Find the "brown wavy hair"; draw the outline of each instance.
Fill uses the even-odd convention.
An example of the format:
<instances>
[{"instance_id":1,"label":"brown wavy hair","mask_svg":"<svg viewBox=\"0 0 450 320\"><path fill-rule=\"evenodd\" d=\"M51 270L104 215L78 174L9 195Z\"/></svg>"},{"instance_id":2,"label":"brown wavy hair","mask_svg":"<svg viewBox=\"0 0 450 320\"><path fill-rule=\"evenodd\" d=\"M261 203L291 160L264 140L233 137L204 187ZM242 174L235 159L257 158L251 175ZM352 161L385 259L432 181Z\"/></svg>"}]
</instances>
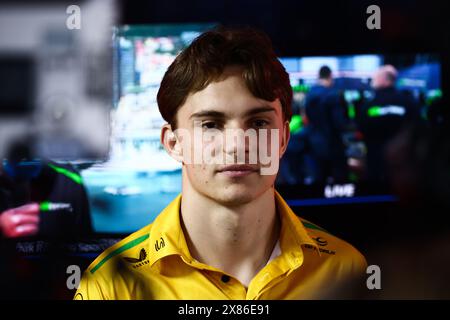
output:
<instances>
[{"instance_id":1,"label":"brown wavy hair","mask_svg":"<svg viewBox=\"0 0 450 320\"><path fill-rule=\"evenodd\" d=\"M231 28L219 27L202 34L177 56L164 75L157 96L157 101L161 115L175 130L176 126L176 114L180 106L184 104L189 94L201 91L210 83L219 80L226 67L234 65L242 67L242 75L246 85L254 96L269 101L280 100L285 120L290 120L292 115L292 90L288 74L274 52L270 39L263 33L251 28Z\"/></svg>"}]
</instances>

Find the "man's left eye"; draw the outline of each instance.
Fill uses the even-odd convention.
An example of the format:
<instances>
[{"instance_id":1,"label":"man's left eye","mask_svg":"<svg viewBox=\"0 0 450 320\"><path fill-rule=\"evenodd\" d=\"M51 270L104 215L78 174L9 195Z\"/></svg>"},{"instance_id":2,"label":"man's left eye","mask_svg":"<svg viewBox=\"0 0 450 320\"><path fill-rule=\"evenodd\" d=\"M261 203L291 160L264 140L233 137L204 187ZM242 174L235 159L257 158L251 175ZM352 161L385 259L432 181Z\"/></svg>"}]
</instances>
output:
<instances>
[{"instance_id":1,"label":"man's left eye","mask_svg":"<svg viewBox=\"0 0 450 320\"><path fill-rule=\"evenodd\" d=\"M253 122L255 127L263 127L267 125L268 125L268 121L264 120L263 120L259 119L261 120L256 120Z\"/></svg>"}]
</instances>

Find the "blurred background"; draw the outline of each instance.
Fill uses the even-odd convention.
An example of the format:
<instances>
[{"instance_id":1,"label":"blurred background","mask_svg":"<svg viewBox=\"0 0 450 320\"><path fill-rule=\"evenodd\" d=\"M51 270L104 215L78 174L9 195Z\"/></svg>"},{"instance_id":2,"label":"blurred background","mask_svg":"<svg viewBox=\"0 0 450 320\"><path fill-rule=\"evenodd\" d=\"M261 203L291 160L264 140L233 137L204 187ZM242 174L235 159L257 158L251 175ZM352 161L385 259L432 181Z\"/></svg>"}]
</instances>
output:
<instances>
[{"instance_id":1,"label":"blurred background","mask_svg":"<svg viewBox=\"0 0 450 320\"><path fill-rule=\"evenodd\" d=\"M0 194L1 258L0 273L11 272L16 276L1 280L8 289L1 298L62 299L71 298L74 292L66 287L66 267L74 263L84 269L102 251L126 235L152 222L156 216L181 190L181 166L166 154L159 142L160 127L164 123L156 105L156 95L164 72L179 52L201 33L217 25L251 26L265 31L271 38L280 60L289 73L294 95L291 140L277 179L277 188L296 213L351 243L366 255L369 264L379 264L384 275L384 290L375 292L352 292L355 298L449 298L450 290L442 285L448 277L445 267L449 264L450 151L448 114L450 25L445 5L437 1L380 1L381 30L369 30L366 26L368 1L334 1L327 4L307 1L203 1L126 1L88 0L82 1L5 1L0 2ZM10 225L8 217L17 214L32 227L25 230ZM78 5L80 29L67 27L76 11L68 10L70 5ZM37 208L22 206L37 202ZM413 286L410 278L418 279Z\"/></svg>"}]
</instances>

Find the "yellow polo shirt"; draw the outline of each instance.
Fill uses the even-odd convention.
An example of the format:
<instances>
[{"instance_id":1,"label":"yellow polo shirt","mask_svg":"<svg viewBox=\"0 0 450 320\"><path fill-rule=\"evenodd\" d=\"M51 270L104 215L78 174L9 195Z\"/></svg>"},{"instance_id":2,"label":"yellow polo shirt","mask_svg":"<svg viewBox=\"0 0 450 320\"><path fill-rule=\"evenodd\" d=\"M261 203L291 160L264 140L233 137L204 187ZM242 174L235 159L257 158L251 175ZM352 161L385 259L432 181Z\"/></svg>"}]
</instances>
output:
<instances>
[{"instance_id":1,"label":"yellow polo shirt","mask_svg":"<svg viewBox=\"0 0 450 320\"><path fill-rule=\"evenodd\" d=\"M152 223L117 243L97 257L85 272L75 295L74 299L237 299L241 300L272 299L319 299L344 283L366 273L366 260L355 248L315 225L296 216L279 194L275 192L277 211L281 219L281 230L278 245L270 260L254 277L247 288L236 279L220 270L197 261L190 254L180 223L180 211L181 195L175 198Z\"/></svg>"}]
</instances>

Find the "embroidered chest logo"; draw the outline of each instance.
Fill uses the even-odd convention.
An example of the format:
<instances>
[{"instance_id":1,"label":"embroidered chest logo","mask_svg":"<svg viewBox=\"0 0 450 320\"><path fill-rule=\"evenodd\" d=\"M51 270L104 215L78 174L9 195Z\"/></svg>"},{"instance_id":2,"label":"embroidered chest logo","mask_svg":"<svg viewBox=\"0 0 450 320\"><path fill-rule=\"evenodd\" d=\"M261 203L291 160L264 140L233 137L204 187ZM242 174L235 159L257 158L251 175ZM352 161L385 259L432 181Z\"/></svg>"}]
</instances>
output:
<instances>
[{"instance_id":1,"label":"embroidered chest logo","mask_svg":"<svg viewBox=\"0 0 450 320\"><path fill-rule=\"evenodd\" d=\"M165 243L163 238L161 237L159 241L158 239L155 243L155 250L158 251L163 248L165 247Z\"/></svg>"},{"instance_id":2,"label":"embroidered chest logo","mask_svg":"<svg viewBox=\"0 0 450 320\"><path fill-rule=\"evenodd\" d=\"M149 263L148 259L147 258L147 253L145 249L143 247L140 251L139 256L138 258L126 257L124 257L124 260L128 262L133 264L133 268L138 268Z\"/></svg>"},{"instance_id":3,"label":"embroidered chest logo","mask_svg":"<svg viewBox=\"0 0 450 320\"><path fill-rule=\"evenodd\" d=\"M317 244L317 245L321 247L321 248L318 248L319 250L319 252L328 254L333 255L337 254L336 253L336 251L323 248L322 247L324 247L328 245L328 241L325 239L321 237L315 237L317 238L312 238ZM313 246L308 244L306 244L305 247L306 248L314 250L317 250L317 248Z\"/></svg>"},{"instance_id":4,"label":"embroidered chest logo","mask_svg":"<svg viewBox=\"0 0 450 320\"><path fill-rule=\"evenodd\" d=\"M329 243L326 240L320 237L315 237L317 238L313 238L319 246L325 246Z\"/></svg>"}]
</instances>

